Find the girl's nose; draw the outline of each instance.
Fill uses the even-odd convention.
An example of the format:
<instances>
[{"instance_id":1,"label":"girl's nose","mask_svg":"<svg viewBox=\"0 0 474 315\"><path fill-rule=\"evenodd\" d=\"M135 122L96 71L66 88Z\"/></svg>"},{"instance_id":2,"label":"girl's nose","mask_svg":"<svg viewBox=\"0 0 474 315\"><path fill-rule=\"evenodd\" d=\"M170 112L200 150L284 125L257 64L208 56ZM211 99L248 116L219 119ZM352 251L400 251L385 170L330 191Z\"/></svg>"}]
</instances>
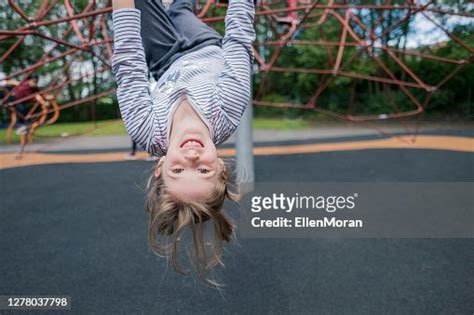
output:
<instances>
[{"instance_id":1,"label":"girl's nose","mask_svg":"<svg viewBox=\"0 0 474 315\"><path fill-rule=\"evenodd\" d=\"M189 160L197 160L199 157L199 153L197 151L193 150L188 150L185 154L185 158Z\"/></svg>"}]
</instances>

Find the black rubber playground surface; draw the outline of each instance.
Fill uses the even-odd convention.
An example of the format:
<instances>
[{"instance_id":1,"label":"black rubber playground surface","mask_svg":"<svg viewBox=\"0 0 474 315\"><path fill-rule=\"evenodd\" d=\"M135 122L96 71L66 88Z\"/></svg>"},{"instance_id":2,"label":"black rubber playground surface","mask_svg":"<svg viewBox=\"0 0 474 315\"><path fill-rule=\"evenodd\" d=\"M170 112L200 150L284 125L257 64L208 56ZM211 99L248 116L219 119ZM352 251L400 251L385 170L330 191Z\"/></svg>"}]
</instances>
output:
<instances>
[{"instance_id":1,"label":"black rubber playground surface","mask_svg":"<svg viewBox=\"0 0 474 315\"><path fill-rule=\"evenodd\" d=\"M174 273L171 267L151 254L146 243L146 214L143 207L143 185L152 163L139 161L109 163L31 166L0 171L1 190L0 195L0 295L27 294L68 295L72 297L72 314L189 313L273 313L362 314L373 313L474 314L474 239L242 239L228 247L225 257L226 268L219 273L221 281L227 284L223 292L203 286L190 278ZM440 181L454 182L474 180L474 153L431 150L385 149L291 155L256 156L256 177L261 181L365 181L369 182Z\"/></svg>"}]
</instances>

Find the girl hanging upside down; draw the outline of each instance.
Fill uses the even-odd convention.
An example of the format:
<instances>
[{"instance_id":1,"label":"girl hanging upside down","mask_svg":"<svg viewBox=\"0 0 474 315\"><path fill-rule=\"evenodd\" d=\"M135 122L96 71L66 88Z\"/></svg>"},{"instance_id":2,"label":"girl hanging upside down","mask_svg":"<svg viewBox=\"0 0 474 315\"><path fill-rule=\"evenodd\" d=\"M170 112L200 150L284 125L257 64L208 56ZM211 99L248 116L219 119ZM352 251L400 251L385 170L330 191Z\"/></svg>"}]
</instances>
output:
<instances>
[{"instance_id":1,"label":"girl hanging upside down","mask_svg":"<svg viewBox=\"0 0 474 315\"><path fill-rule=\"evenodd\" d=\"M254 13L254 0L230 0L225 22L225 34L223 39L218 33L198 19L194 13L197 0L175 0L167 11L160 0L113 0L114 54L111 66L118 86L117 95L121 113L126 128L132 139L150 153L160 158L149 180L146 204L149 215L149 226L148 237L151 248L158 254L172 258L174 269L181 272L177 257L178 243L183 232L190 231L193 251L192 260L198 276L204 277L207 271L221 262L222 241L230 241L235 229L222 210L225 198L236 200L237 196L228 189L229 168L217 154L215 146L227 140L235 130L251 98L250 75L254 58L252 46L255 36L253 25ZM156 87L149 91L148 70L157 82ZM213 236L211 241L207 241L206 223L212 225ZM162 236L172 240L168 244L158 241Z\"/></svg>"}]
</instances>

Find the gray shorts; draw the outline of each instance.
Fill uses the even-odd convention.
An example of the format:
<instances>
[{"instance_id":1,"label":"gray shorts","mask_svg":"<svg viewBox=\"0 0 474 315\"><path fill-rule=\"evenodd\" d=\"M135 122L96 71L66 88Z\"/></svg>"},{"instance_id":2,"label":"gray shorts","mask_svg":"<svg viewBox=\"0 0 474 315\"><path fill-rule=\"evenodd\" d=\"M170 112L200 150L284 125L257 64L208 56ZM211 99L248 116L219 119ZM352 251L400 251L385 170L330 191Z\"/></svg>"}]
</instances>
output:
<instances>
[{"instance_id":1,"label":"gray shorts","mask_svg":"<svg viewBox=\"0 0 474 315\"><path fill-rule=\"evenodd\" d=\"M196 0L175 0L167 12L159 0L135 0L135 5L137 9L141 11L141 34L148 68L157 81L161 76L171 65L177 59L186 54L210 45L216 45L221 46L222 42L222 36L213 29L201 21L194 13L194 9L196 6Z\"/></svg>"}]
</instances>

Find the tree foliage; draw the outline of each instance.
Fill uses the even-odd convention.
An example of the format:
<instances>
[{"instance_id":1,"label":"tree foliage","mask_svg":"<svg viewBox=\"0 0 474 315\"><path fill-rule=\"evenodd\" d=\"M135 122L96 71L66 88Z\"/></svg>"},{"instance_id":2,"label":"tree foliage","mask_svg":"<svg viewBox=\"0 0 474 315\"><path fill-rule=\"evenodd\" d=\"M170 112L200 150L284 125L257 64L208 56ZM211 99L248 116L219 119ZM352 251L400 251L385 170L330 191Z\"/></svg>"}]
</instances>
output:
<instances>
[{"instance_id":1,"label":"tree foliage","mask_svg":"<svg viewBox=\"0 0 474 315\"><path fill-rule=\"evenodd\" d=\"M373 58L379 58L399 80L409 82L415 81L380 45L386 45L402 52L419 53L457 60L472 60L472 54L455 40L460 39L473 49L474 45L474 23L468 18L454 18L450 15L433 12L426 13L449 30L455 37L444 37L435 44L424 44L418 33L421 23L425 25L425 36L435 37L444 32L425 19L417 19L417 13L383 34L393 23L403 19L409 10L380 10L352 9L367 29L351 20L350 27L359 38L371 39L371 30L380 38L369 43L369 47L351 46L345 47L340 69L348 73L389 78L387 73ZM318 99L317 107L345 114L349 111L348 104L352 98L354 114L380 114L415 109L414 103L398 86L383 84L369 80L357 80L351 77L304 73L263 72L256 69L254 76L254 95L265 101L300 103L307 103L325 78L331 82ZM106 91L115 86L110 70L100 72L110 61L104 50L95 45L78 53L69 55L34 70L41 76L40 85L46 87L65 80L75 81L57 95L59 103L67 103ZM427 113L456 114L472 118L472 83L474 79L473 65L469 64L433 94L426 107ZM286 45L274 66L305 69L332 69L339 49L338 45ZM38 61L53 47L54 43L45 39L28 35L22 44L15 49L13 54L0 64L0 72L7 74L24 69ZM397 58L425 83L436 86L459 65L440 62L408 54L396 53ZM61 121L91 120L91 105L95 106L96 119L117 118L119 114L116 99L112 96L100 99L91 103L65 110L61 113ZM298 30L292 40L339 42L343 28L341 23L330 15L322 25ZM0 1L0 30L16 30L26 23L10 6L6 1ZM64 36L71 23L61 23L41 27L37 30L45 34L79 46L80 40L73 31ZM279 40L267 17L260 16L256 18L257 41ZM466 1L437 1L430 7L459 12L473 13L473 5ZM289 110L278 108L256 108L257 115L282 115L293 117L309 114L301 110ZM42 1L20 0L18 4L30 16L34 17ZM65 7L58 4L44 19L53 20L68 16ZM267 63L275 51L275 46L255 46L258 52ZM99 34L98 29L88 30L85 22L99 18L89 17L78 22L85 37ZM14 44L18 37L11 37L0 42L0 57ZM427 95L426 91L417 88L407 87L421 104ZM48 57L54 57L68 51L71 47L59 44ZM88 4L88 0L74 0L73 4L76 12L82 11ZM383 0L351 1L354 5L359 4L382 5L387 3ZM289 27L285 24L272 22L276 30L283 32ZM221 22L212 25L223 35L225 25ZM392 5L404 5L407 1L393 0ZM344 18L345 11L338 8L335 12ZM111 30L111 17L109 13L106 20ZM412 39L418 39L422 42L414 46ZM355 42L354 38L348 35L347 42ZM354 60L346 67L345 63L354 56ZM316 22L319 17L304 21ZM224 13L223 9L217 9L217 13ZM16 79L23 79L21 74Z\"/></svg>"}]
</instances>

